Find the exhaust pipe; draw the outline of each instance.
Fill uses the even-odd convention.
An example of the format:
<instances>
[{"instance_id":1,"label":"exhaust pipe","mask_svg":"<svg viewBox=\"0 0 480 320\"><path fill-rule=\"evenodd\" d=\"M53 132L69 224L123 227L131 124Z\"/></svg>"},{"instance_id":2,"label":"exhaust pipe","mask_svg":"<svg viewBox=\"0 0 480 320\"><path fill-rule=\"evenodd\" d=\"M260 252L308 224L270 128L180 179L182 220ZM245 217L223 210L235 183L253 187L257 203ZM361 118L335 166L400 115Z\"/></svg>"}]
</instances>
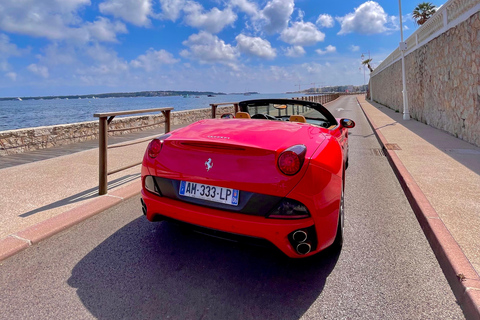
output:
<instances>
[{"instance_id":1,"label":"exhaust pipe","mask_svg":"<svg viewBox=\"0 0 480 320\"><path fill-rule=\"evenodd\" d=\"M142 211L145 216L147 213L147 207L143 199L143 198L140 199L142 206Z\"/></svg>"},{"instance_id":2,"label":"exhaust pipe","mask_svg":"<svg viewBox=\"0 0 480 320\"><path fill-rule=\"evenodd\" d=\"M306 242L301 242L303 243L299 243L296 248L297 253L301 254L302 255L308 254L311 250L311 246L310 244Z\"/></svg>"},{"instance_id":3,"label":"exhaust pipe","mask_svg":"<svg viewBox=\"0 0 480 320\"><path fill-rule=\"evenodd\" d=\"M294 232L292 236L293 240L297 242L302 243L306 241L308 236L306 232L302 230L298 230Z\"/></svg>"}]
</instances>

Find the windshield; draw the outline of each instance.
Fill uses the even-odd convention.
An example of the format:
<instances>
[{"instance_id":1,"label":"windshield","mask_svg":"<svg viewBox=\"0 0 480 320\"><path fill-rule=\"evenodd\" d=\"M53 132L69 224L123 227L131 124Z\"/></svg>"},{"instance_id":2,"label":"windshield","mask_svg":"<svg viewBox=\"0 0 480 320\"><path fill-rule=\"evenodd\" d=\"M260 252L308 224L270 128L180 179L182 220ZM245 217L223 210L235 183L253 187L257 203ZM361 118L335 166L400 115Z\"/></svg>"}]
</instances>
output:
<instances>
[{"instance_id":1,"label":"windshield","mask_svg":"<svg viewBox=\"0 0 480 320\"><path fill-rule=\"evenodd\" d=\"M307 123L324 127L329 127L336 124L336 121L332 115L324 107L317 103L297 100L277 99L267 99L263 100L253 100L240 102L240 110L249 114L252 119L263 119L287 121L291 121L291 116L302 116L305 118L305 122ZM303 121L293 120L299 122Z\"/></svg>"}]
</instances>

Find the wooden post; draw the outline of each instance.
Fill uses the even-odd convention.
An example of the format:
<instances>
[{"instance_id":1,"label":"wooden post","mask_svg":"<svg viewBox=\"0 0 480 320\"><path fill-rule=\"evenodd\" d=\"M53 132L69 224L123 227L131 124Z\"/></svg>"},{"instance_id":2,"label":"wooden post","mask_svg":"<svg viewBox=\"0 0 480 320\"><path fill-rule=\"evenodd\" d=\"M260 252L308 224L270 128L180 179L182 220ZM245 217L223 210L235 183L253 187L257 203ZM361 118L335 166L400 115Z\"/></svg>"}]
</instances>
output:
<instances>
[{"instance_id":1,"label":"wooden post","mask_svg":"<svg viewBox=\"0 0 480 320\"><path fill-rule=\"evenodd\" d=\"M170 131L171 127L171 120L170 118L171 114L171 110L166 110L162 112L164 116L165 122L165 133L168 133Z\"/></svg>"},{"instance_id":2,"label":"wooden post","mask_svg":"<svg viewBox=\"0 0 480 320\"><path fill-rule=\"evenodd\" d=\"M212 111L211 109L212 115L212 119L215 119L216 117L216 111L217 105L215 104L211 104Z\"/></svg>"},{"instance_id":3,"label":"wooden post","mask_svg":"<svg viewBox=\"0 0 480 320\"><path fill-rule=\"evenodd\" d=\"M99 195L103 195L107 194L107 186L108 182L107 177L107 157L108 135L108 130L107 117L99 117Z\"/></svg>"}]
</instances>

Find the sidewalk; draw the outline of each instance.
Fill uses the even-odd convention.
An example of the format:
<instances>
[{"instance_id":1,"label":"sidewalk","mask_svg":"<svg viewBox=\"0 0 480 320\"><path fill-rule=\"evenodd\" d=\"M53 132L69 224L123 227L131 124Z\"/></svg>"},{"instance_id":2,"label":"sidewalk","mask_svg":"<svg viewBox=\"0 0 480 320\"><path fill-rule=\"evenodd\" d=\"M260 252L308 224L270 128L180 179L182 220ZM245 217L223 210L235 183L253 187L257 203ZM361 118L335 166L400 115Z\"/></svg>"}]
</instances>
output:
<instances>
[{"instance_id":1,"label":"sidewalk","mask_svg":"<svg viewBox=\"0 0 480 320\"><path fill-rule=\"evenodd\" d=\"M475 320L480 317L480 188L480 148L456 138L447 133L414 120L404 121L403 115L377 103L366 101L364 96L357 96L358 100L378 138L388 159L394 170L417 217L458 300Z\"/></svg>"}]
</instances>

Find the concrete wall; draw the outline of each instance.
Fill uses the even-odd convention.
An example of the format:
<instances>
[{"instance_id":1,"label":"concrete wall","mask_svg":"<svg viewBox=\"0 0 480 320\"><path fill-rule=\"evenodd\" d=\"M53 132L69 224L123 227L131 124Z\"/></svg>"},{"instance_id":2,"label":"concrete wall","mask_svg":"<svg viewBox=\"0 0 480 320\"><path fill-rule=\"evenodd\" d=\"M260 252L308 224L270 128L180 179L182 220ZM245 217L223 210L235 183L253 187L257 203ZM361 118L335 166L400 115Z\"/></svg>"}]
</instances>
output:
<instances>
[{"instance_id":1,"label":"concrete wall","mask_svg":"<svg viewBox=\"0 0 480 320\"><path fill-rule=\"evenodd\" d=\"M480 147L480 13L478 11L460 23L420 46L405 56L406 79L410 114L412 118L442 130ZM373 73L370 82L373 100L403 113L401 60L398 60L379 72Z\"/></svg>"}]
</instances>

